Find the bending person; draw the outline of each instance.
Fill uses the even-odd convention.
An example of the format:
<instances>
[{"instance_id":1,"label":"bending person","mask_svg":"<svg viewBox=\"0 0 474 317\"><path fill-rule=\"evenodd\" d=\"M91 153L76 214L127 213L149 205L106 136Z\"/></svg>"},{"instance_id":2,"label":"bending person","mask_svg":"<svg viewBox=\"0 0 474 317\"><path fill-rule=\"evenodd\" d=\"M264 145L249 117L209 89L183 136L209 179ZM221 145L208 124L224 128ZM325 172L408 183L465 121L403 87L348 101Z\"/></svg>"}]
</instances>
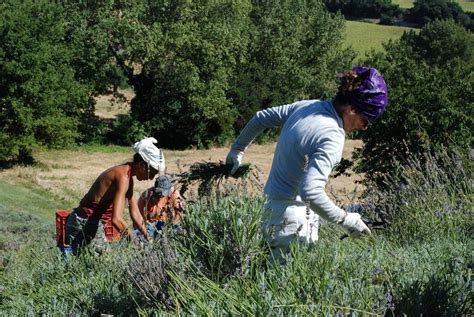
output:
<instances>
[{"instance_id":1,"label":"bending person","mask_svg":"<svg viewBox=\"0 0 474 317\"><path fill-rule=\"evenodd\" d=\"M133 145L134 154L132 162L112 167L100 174L87 193L82 199L78 207L73 210L66 223L66 235L75 255L77 255L79 248L89 244L98 253L102 253L107 245L105 230L105 224L110 222L122 237L132 238L132 233L123 217L123 212L126 200L128 201L130 216L135 226L148 238L145 223L139 211L136 197L133 194L133 175L139 180L151 180L159 173L164 173L165 163L162 151L153 144L157 142L155 138L146 138Z\"/></svg>"},{"instance_id":2,"label":"bending person","mask_svg":"<svg viewBox=\"0 0 474 317\"><path fill-rule=\"evenodd\" d=\"M324 192L332 168L341 161L346 133L365 129L382 115L387 105L387 88L384 79L375 68L355 67L352 70L343 74L337 94L333 100L305 100L278 107L270 108L257 112L240 133L227 156L226 162L233 165L231 173L235 172L240 165L244 152L253 139L266 128L282 126L282 130L275 151L271 169L264 191L266 198L263 228L275 260L283 261L283 256L289 252L289 243L296 241L314 244L318 239L319 217L341 225L351 236L356 237L370 232L358 213L348 213L334 204Z\"/></svg>"},{"instance_id":3,"label":"bending person","mask_svg":"<svg viewBox=\"0 0 474 317\"><path fill-rule=\"evenodd\" d=\"M177 229L183 215L184 209L184 200L179 191L174 188L171 177L167 175L161 175L156 180L154 186L144 191L138 199L138 207L142 215L147 221L148 234L156 235L166 224L172 224L173 229Z\"/></svg>"}]
</instances>

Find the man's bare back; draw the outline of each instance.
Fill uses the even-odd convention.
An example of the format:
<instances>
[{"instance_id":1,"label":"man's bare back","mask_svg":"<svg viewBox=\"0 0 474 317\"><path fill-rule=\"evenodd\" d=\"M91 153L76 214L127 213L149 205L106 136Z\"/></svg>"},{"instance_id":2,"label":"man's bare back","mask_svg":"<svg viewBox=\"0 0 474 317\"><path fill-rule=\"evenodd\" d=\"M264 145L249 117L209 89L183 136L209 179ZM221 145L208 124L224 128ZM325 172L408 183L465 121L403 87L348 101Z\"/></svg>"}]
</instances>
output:
<instances>
[{"instance_id":1,"label":"man's bare back","mask_svg":"<svg viewBox=\"0 0 474 317\"><path fill-rule=\"evenodd\" d=\"M130 164L124 164L112 167L100 174L93 184L88 192L81 201L81 205L97 204L104 205L112 205L114 200L115 194L117 192L119 184L127 183L128 185L126 192L125 198L130 199L133 194L133 179L131 175L131 168ZM119 181L122 177L126 180Z\"/></svg>"}]
</instances>

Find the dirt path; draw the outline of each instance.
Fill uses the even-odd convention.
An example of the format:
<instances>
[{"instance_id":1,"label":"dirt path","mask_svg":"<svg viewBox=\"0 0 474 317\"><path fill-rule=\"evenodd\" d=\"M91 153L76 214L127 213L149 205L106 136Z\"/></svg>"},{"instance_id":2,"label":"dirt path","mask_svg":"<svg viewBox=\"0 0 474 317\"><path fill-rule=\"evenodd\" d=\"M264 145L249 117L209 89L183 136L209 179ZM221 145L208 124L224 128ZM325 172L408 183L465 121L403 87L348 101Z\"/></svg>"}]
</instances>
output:
<instances>
[{"instance_id":1,"label":"dirt path","mask_svg":"<svg viewBox=\"0 0 474 317\"><path fill-rule=\"evenodd\" d=\"M31 167L17 167L0 172L0 178L9 182L18 183L24 183L46 189L54 194L61 200L60 204L67 205L59 208L71 208L70 203L79 201L99 174L108 167L129 161L133 154L131 148L129 152L123 151L112 153L94 152L50 151L37 153L37 158L40 162L39 166ZM213 161L224 160L228 151L227 147L204 150L192 150L178 151L164 150L167 163L167 172L171 173L178 172L178 163L186 171L186 165L202 160L209 160ZM349 177L345 176L330 179L327 189L328 194L342 203L346 203L354 196L359 195L362 188L356 182L362 179L361 175L353 175ZM242 161L251 163L259 167L263 171L262 180L266 181L271 165L275 144L259 145L250 145ZM361 147L361 141L347 140L343 157L348 158L355 147ZM136 181L135 190L138 193L153 185L153 181L143 182Z\"/></svg>"}]
</instances>

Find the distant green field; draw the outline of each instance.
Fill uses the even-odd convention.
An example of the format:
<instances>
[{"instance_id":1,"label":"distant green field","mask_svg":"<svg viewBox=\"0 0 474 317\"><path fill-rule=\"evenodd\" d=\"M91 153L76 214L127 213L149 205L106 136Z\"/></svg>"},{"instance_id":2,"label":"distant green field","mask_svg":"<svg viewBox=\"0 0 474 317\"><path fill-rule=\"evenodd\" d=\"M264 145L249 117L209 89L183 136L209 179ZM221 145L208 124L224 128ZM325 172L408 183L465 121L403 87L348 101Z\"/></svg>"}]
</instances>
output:
<instances>
[{"instance_id":1,"label":"distant green field","mask_svg":"<svg viewBox=\"0 0 474 317\"><path fill-rule=\"evenodd\" d=\"M460 4L464 11L473 12L474 12L474 1L471 0L471 1L462 0L457 2Z\"/></svg>"},{"instance_id":2,"label":"distant green field","mask_svg":"<svg viewBox=\"0 0 474 317\"><path fill-rule=\"evenodd\" d=\"M413 5L414 0L392 0L392 3L395 4L399 5L402 8L411 8Z\"/></svg>"},{"instance_id":3,"label":"distant green field","mask_svg":"<svg viewBox=\"0 0 474 317\"><path fill-rule=\"evenodd\" d=\"M464 11L474 12L474 1L462 0L460 0L456 1L460 4ZM411 8L413 5L414 0L393 0L392 3L394 4L398 4L400 7L405 8Z\"/></svg>"},{"instance_id":4,"label":"distant green field","mask_svg":"<svg viewBox=\"0 0 474 317\"><path fill-rule=\"evenodd\" d=\"M382 43L386 42L390 39L399 39L404 32L413 29L408 27L388 26L375 24L362 22L350 21L346 21L346 43L348 46L352 46L357 53L359 58L364 57L365 53L373 49L377 51L382 50Z\"/></svg>"}]
</instances>

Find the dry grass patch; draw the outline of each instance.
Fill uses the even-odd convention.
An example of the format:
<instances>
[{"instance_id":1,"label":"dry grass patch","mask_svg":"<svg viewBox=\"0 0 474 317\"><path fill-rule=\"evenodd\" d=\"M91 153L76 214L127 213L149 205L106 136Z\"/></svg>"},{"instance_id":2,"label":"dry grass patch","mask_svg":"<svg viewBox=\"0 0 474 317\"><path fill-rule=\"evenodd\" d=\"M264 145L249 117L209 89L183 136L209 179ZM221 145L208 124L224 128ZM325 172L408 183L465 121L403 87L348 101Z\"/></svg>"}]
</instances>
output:
<instances>
[{"instance_id":1,"label":"dry grass patch","mask_svg":"<svg viewBox=\"0 0 474 317\"><path fill-rule=\"evenodd\" d=\"M130 113L130 108L131 100L134 96L133 90L119 90L118 93L98 96L95 99L96 103L95 108L95 114L99 117L105 119L113 119L120 115L124 115Z\"/></svg>"},{"instance_id":2,"label":"dry grass patch","mask_svg":"<svg viewBox=\"0 0 474 317\"><path fill-rule=\"evenodd\" d=\"M48 190L58 199L58 208L71 208L75 206L86 192L99 174L106 169L112 166L124 163L132 159L133 153L130 148L122 148L116 147L115 150L105 152L93 151L75 151L59 150L43 151L35 154L39 164L33 167L22 167L18 166L11 169L0 171L0 178L11 183L19 183ZM167 162L167 173L175 173L187 170L188 166L198 161L206 160L215 161L224 160L228 152L228 147L203 150L189 150L181 151L165 150L165 155ZM255 144L250 146L244 157L243 162L258 166L262 172L262 181L266 181L270 168L276 144L259 145ZM328 192L332 193L343 203L348 202L353 192L359 194L362 188L355 183L363 178L359 175L331 178L328 187ZM354 148L361 146L361 142L356 140L347 140L343 156L348 159ZM135 181L135 192L140 193L147 188L153 186L153 181Z\"/></svg>"}]
</instances>

